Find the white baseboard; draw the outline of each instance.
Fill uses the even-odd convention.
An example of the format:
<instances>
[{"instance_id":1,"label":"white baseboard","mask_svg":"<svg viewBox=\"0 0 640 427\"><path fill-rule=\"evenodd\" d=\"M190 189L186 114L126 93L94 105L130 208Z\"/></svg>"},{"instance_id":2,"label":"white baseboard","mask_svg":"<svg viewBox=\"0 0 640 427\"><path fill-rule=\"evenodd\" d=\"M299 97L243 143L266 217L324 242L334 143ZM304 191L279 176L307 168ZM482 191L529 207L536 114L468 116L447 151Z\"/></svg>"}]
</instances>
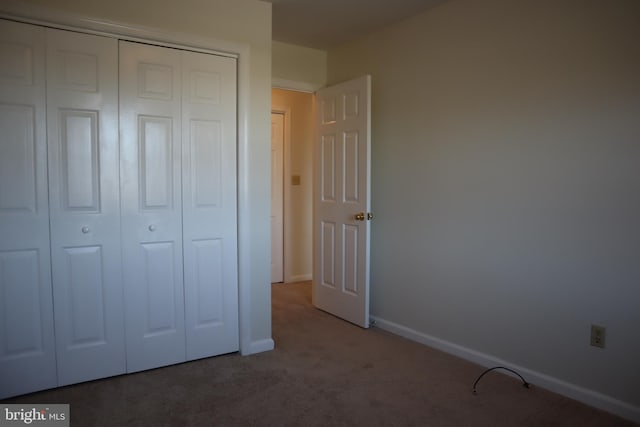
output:
<instances>
[{"instance_id":1,"label":"white baseboard","mask_svg":"<svg viewBox=\"0 0 640 427\"><path fill-rule=\"evenodd\" d=\"M518 372L524 376L529 383L576 400L591 406L611 413L640 424L640 407L635 406L608 396L561 380L508 362L492 356L440 339L372 315L371 319L375 321L375 326L384 330L475 363L484 367L505 366Z\"/></svg>"},{"instance_id":2,"label":"white baseboard","mask_svg":"<svg viewBox=\"0 0 640 427\"><path fill-rule=\"evenodd\" d=\"M300 275L294 275L288 278L286 282L288 283L292 283L312 280L312 274L304 274Z\"/></svg>"},{"instance_id":3,"label":"white baseboard","mask_svg":"<svg viewBox=\"0 0 640 427\"><path fill-rule=\"evenodd\" d=\"M242 355L245 356L273 350L275 346L273 339L269 338L251 342L249 345L249 348L241 352Z\"/></svg>"}]
</instances>

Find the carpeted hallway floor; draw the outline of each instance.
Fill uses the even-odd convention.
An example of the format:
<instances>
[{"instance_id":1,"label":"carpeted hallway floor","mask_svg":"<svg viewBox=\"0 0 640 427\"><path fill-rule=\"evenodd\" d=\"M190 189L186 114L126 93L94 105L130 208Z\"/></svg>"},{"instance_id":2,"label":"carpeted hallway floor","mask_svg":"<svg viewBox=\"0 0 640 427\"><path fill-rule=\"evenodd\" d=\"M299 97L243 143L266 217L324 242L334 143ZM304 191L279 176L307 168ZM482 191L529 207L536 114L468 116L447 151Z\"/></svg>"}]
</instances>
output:
<instances>
[{"instance_id":1,"label":"carpeted hallway floor","mask_svg":"<svg viewBox=\"0 0 640 427\"><path fill-rule=\"evenodd\" d=\"M273 285L273 336L277 346L274 351L246 357L233 354L41 392L4 401L8 403L71 403L72 426L134 426L506 426L631 426L635 424L535 387L526 390L518 380L496 372L486 375L479 384L477 396L471 392L473 382L484 368L374 328L365 331L311 307L311 290L309 281L293 284Z\"/></svg>"}]
</instances>

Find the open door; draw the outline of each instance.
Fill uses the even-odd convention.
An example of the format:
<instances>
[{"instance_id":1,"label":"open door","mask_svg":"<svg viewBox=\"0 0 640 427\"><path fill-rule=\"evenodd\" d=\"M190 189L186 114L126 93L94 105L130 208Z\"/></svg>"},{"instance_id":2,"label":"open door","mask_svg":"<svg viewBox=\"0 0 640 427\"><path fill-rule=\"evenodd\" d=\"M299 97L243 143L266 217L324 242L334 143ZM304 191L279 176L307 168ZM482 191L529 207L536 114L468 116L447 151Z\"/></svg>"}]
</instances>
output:
<instances>
[{"instance_id":1,"label":"open door","mask_svg":"<svg viewBox=\"0 0 640 427\"><path fill-rule=\"evenodd\" d=\"M317 134L314 150L314 208L313 303L316 307L364 328L369 327L369 293L370 221L373 216L370 211L370 133L371 111L371 77L367 75L335 86L324 88L316 93Z\"/></svg>"}]
</instances>

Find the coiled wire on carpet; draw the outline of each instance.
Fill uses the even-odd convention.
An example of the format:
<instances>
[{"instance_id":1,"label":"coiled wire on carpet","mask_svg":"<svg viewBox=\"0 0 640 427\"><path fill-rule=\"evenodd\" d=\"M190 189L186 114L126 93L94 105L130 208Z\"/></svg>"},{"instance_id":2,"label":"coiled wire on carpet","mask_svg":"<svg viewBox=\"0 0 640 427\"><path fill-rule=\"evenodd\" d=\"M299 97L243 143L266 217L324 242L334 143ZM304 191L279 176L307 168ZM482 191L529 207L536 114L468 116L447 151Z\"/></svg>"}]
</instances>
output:
<instances>
[{"instance_id":1,"label":"coiled wire on carpet","mask_svg":"<svg viewBox=\"0 0 640 427\"><path fill-rule=\"evenodd\" d=\"M530 388L530 385L519 373L512 369L506 367L500 366L490 368L486 369L483 373L481 373L474 383L473 386L472 392L476 395L477 391L476 387L481 378L488 373L494 370L499 369L503 369L508 371L518 376L522 381L525 388Z\"/></svg>"}]
</instances>

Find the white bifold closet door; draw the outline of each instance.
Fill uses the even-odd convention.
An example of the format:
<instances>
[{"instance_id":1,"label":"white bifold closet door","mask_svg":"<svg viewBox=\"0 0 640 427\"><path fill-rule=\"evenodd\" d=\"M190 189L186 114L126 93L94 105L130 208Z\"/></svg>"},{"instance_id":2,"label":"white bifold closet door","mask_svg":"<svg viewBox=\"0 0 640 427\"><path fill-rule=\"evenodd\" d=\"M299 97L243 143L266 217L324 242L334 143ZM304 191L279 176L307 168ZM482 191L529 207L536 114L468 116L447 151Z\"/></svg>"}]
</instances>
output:
<instances>
[{"instance_id":1,"label":"white bifold closet door","mask_svg":"<svg viewBox=\"0 0 640 427\"><path fill-rule=\"evenodd\" d=\"M235 59L148 45L120 41L120 91L122 242L123 246L127 350L127 370L131 372L238 350L237 250L236 243L236 94Z\"/></svg>"},{"instance_id":2,"label":"white bifold closet door","mask_svg":"<svg viewBox=\"0 0 640 427\"><path fill-rule=\"evenodd\" d=\"M57 386L51 279L47 177L44 28L0 20L0 398Z\"/></svg>"},{"instance_id":3,"label":"white bifold closet door","mask_svg":"<svg viewBox=\"0 0 640 427\"><path fill-rule=\"evenodd\" d=\"M181 362L185 360L184 306L182 248L181 134L180 71L180 52L176 50L121 42L120 47L120 93L122 239L124 263L123 268L124 273L127 349L127 371L132 372Z\"/></svg>"},{"instance_id":4,"label":"white bifold closet door","mask_svg":"<svg viewBox=\"0 0 640 427\"><path fill-rule=\"evenodd\" d=\"M237 230L236 89L236 59L232 58L182 51L182 174L184 281L185 290L186 354L188 360L239 351Z\"/></svg>"},{"instance_id":5,"label":"white bifold closet door","mask_svg":"<svg viewBox=\"0 0 640 427\"><path fill-rule=\"evenodd\" d=\"M47 95L47 126L49 157L49 191L54 307L59 386L115 375L126 372L120 236L119 157L118 134L118 94L117 43L115 39L66 31L46 29Z\"/></svg>"},{"instance_id":6,"label":"white bifold closet door","mask_svg":"<svg viewBox=\"0 0 640 427\"><path fill-rule=\"evenodd\" d=\"M0 398L237 351L239 347L238 310L236 147L236 58L121 41L112 38L0 20Z\"/></svg>"}]
</instances>

